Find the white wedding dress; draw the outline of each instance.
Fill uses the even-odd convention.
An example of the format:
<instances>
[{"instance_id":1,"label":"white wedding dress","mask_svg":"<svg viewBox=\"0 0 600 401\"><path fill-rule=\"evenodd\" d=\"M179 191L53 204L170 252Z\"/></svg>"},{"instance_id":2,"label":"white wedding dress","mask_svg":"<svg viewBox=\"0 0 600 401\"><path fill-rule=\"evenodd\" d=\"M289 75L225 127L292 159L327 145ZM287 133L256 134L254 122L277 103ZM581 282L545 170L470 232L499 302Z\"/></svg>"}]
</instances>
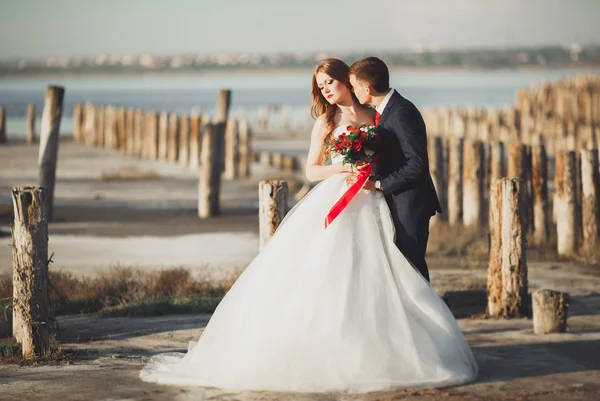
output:
<instances>
[{"instance_id":1,"label":"white wedding dress","mask_svg":"<svg viewBox=\"0 0 600 401\"><path fill-rule=\"evenodd\" d=\"M388 206L381 192L360 191L345 210L325 230L324 221L330 208L348 188L344 174L337 174L321 182L289 212L268 244L244 271L218 306L197 343L191 343L187 354L168 353L154 356L140 373L141 380L165 384L202 386L233 390L261 390L307 392L327 392L332 391L365 392L411 387L439 387L464 383L475 379L479 367L450 310L429 284L394 245L394 228Z\"/></svg>"}]
</instances>

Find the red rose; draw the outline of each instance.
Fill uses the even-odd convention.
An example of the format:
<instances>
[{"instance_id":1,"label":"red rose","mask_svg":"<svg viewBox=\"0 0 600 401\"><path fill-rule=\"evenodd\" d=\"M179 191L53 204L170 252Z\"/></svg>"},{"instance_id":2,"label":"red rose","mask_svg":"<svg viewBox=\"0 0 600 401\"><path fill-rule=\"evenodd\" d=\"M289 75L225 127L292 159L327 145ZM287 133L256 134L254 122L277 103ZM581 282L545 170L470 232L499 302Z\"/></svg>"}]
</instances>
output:
<instances>
[{"instance_id":1,"label":"red rose","mask_svg":"<svg viewBox=\"0 0 600 401\"><path fill-rule=\"evenodd\" d=\"M352 149L354 152L358 152L362 149L363 145L361 141L357 140L356 140L352 142Z\"/></svg>"}]
</instances>

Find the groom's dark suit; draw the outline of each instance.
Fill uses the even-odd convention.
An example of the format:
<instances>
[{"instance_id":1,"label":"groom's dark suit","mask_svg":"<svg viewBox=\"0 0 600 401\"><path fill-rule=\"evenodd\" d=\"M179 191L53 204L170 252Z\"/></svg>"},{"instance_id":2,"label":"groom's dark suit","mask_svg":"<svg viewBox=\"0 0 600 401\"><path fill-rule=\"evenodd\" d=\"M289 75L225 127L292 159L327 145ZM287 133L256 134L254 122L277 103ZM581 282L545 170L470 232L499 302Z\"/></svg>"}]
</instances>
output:
<instances>
[{"instance_id":1,"label":"groom's dark suit","mask_svg":"<svg viewBox=\"0 0 600 401\"><path fill-rule=\"evenodd\" d=\"M381 186L390 209L396 231L395 243L402 253L419 271L429 282L429 273L425 259L425 255L429 233L429 219L437 212L441 212L441 207L429 170L426 129L425 124L419 111L414 104L394 91L382 113L379 122L379 130L382 136L382 148L380 152L379 173Z\"/></svg>"}]
</instances>

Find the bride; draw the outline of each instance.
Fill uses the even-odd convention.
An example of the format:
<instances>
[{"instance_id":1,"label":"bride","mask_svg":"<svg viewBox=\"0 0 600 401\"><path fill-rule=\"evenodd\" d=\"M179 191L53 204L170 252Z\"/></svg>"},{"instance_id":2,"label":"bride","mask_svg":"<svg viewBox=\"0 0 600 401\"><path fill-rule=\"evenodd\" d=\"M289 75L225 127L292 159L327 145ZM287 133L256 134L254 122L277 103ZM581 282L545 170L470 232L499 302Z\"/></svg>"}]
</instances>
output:
<instances>
[{"instance_id":1,"label":"bride","mask_svg":"<svg viewBox=\"0 0 600 401\"><path fill-rule=\"evenodd\" d=\"M155 355L140 373L141 380L165 384L202 386L233 390L261 390L307 392L326 392L333 391L362 392L381 391L407 387L440 387L468 382L476 377L478 366L450 310L429 284L394 245L394 227L388 206L382 192L361 190L337 218L325 229L324 221L330 209L348 188L345 178L353 166L341 164L339 154L328 155L326 144L334 136L341 134L350 122L374 123L374 111L360 104L350 89L347 65L340 60L330 58L317 67L312 79L313 111L319 114L313 129L305 173L311 181L322 181L286 215L272 239L248 266L220 303L197 342L190 344L187 354L171 353ZM322 162L331 156L331 164Z\"/></svg>"}]
</instances>

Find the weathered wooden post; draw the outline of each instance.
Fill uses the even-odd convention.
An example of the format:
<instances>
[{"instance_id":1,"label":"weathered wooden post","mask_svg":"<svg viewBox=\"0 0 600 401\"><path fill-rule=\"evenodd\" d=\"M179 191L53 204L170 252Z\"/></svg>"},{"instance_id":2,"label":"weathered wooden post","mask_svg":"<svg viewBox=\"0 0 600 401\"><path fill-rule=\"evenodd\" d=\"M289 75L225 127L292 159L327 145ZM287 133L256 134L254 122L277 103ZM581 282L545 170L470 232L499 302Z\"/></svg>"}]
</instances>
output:
<instances>
[{"instance_id":1,"label":"weathered wooden post","mask_svg":"<svg viewBox=\"0 0 600 401\"><path fill-rule=\"evenodd\" d=\"M217 112L215 117L214 136L214 151L216 152L215 156L222 174L224 169L225 147L225 137L226 123L229 117L229 113L231 93L231 90L220 90L217 102ZM220 189L220 175L219 177L219 191Z\"/></svg>"},{"instance_id":2,"label":"weathered wooden post","mask_svg":"<svg viewBox=\"0 0 600 401\"><path fill-rule=\"evenodd\" d=\"M250 156L251 150L250 144L251 140L251 134L249 125L247 120L244 118L239 120L238 131L239 129L239 175L242 179L250 176L250 168L252 160Z\"/></svg>"},{"instance_id":3,"label":"weathered wooden post","mask_svg":"<svg viewBox=\"0 0 600 401\"><path fill-rule=\"evenodd\" d=\"M578 214L577 209L576 180L576 155L574 151L569 151L565 152L557 152L556 157L556 173L555 175L556 195L555 203L557 219L557 250L559 256L571 256L575 254L578 244L578 240L579 228L577 222L577 218Z\"/></svg>"},{"instance_id":4,"label":"weathered wooden post","mask_svg":"<svg viewBox=\"0 0 600 401\"><path fill-rule=\"evenodd\" d=\"M463 222L465 226L481 226L485 225L483 202L483 144L477 140L467 140L464 142L463 163Z\"/></svg>"},{"instance_id":5,"label":"weathered wooden post","mask_svg":"<svg viewBox=\"0 0 600 401\"><path fill-rule=\"evenodd\" d=\"M488 270L487 293L488 302L487 305L487 315L495 317L500 317L502 310L502 216L501 211L502 201L502 197L500 181L498 180L490 189L489 215L490 219L489 225L490 229L490 248Z\"/></svg>"},{"instance_id":6,"label":"weathered wooden post","mask_svg":"<svg viewBox=\"0 0 600 401\"><path fill-rule=\"evenodd\" d=\"M117 125L117 139L118 137L117 147L120 151L125 152L127 146L126 123L126 115L125 110L122 106L116 109Z\"/></svg>"},{"instance_id":7,"label":"weathered wooden post","mask_svg":"<svg viewBox=\"0 0 600 401\"><path fill-rule=\"evenodd\" d=\"M93 105L89 103L85 105L86 112L85 110L84 133L84 143L89 146L96 146L96 133L95 131L97 126L96 121L97 120L96 115L96 109Z\"/></svg>"},{"instance_id":8,"label":"weathered wooden post","mask_svg":"<svg viewBox=\"0 0 600 401\"><path fill-rule=\"evenodd\" d=\"M190 153L189 149L190 135L190 120L189 115L185 114L180 115L179 136L179 144L178 159L180 164L185 165L189 165L189 157Z\"/></svg>"},{"instance_id":9,"label":"weathered wooden post","mask_svg":"<svg viewBox=\"0 0 600 401\"><path fill-rule=\"evenodd\" d=\"M143 142L144 130L144 114L141 109L138 108L134 110L133 142L133 154L139 157L142 156L143 150L143 146L144 140Z\"/></svg>"},{"instance_id":10,"label":"weathered wooden post","mask_svg":"<svg viewBox=\"0 0 600 401\"><path fill-rule=\"evenodd\" d=\"M169 127L168 121L168 117L169 117L167 112L161 112L159 117L158 140L158 160L165 161L168 159Z\"/></svg>"},{"instance_id":11,"label":"weathered wooden post","mask_svg":"<svg viewBox=\"0 0 600 401\"><path fill-rule=\"evenodd\" d=\"M463 214L462 205L462 189L463 183L462 179L463 163L463 138L450 138L449 142L448 167L448 220L450 224L457 224L461 222Z\"/></svg>"},{"instance_id":12,"label":"weathered wooden post","mask_svg":"<svg viewBox=\"0 0 600 401\"><path fill-rule=\"evenodd\" d=\"M214 135L215 126L211 123L205 125L205 131L203 136L200 165L201 170L199 178L200 179L199 186L198 215L202 219L219 215L220 211L220 181L221 171L217 153Z\"/></svg>"},{"instance_id":13,"label":"weathered wooden post","mask_svg":"<svg viewBox=\"0 0 600 401\"><path fill-rule=\"evenodd\" d=\"M125 117L126 121L125 126L126 143L126 147L125 152L129 155L134 155L134 136L135 118L134 109L128 108L125 113Z\"/></svg>"},{"instance_id":14,"label":"weathered wooden post","mask_svg":"<svg viewBox=\"0 0 600 401\"><path fill-rule=\"evenodd\" d=\"M564 333L567 329L567 318L569 302L569 294L550 290L538 290L532 294L532 306L534 334Z\"/></svg>"},{"instance_id":15,"label":"weathered wooden post","mask_svg":"<svg viewBox=\"0 0 600 401\"><path fill-rule=\"evenodd\" d=\"M550 221L551 219L548 198L548 179L547 175L548 165L545 146L542 144L532 146L532 174L533 210L533 223L534 229L533 238L534 244L539 246L547 242L550 236Z\"/></svg>"},{"instance_id":16,"label":"weathered wooden post","mask_svg":"<svg viewBox=\"0 0 600 401\"><path fill-rule=\"evenodd\" d=\"M199 167L200 155L201 133L202 118L200 112L195 112L191 114L190 121L190 130L189 153L189 166L194 170Z\"/></svg>"},{"instance_id":17,"label":"weathered wooden post","mask_svg":"<svg viewBox=\"0 0 600 401\"><path fill-rule=\"evenodd\" d=\"M156 111L151 111L147 113L147 117L145 130L147 149L146 155L148 159L153 160L157 160L158 156L158 115Z\"/></svg>"},{"instance_id":18,"label":"weathered wooden post","mask_svg":"<svg viewBox=\"0 0 600 401\"><path fill-rule=\"evenodd\" d=\"M582 236L582 248L585 253L590 253L599 247L600 223L600 210L598 202L600 202L600 178L598 154L598 149L592 150L580 150L581 163L582 193L581 209L583 235Z\"/></svg>"},{"instance_id":19,"label":"weathered wooden post","mask_svg":"<svg viewBox=\"0 0 600 401\"><path fill-rule=\"evenodd\" d=\"M27 134L27 141L26 139L27 144L31 144L35 143L36 139L35 134L35 104L29 104L27 110L27 123L28 127ZM75 115L74 118L74 129L80 137L80 130L79 120L75 120ZM76 107L78 106L80 105L76 105Z\"/></svg>"},{"instance_id":20,"label":"weathered wooden post","mask_svg":"<svg viewBox=\"0 0 600 401\"><path fill-rule=\"evenodd\" d=\"M3 107L0 107L0 144L4 144L7 143L6 125L6 121L5 110Z\"/></svg>"},{"instance_id":21,"label":"weathered wooden post","mask_svg":"<svg viewBox=\"0 0 600 401\"><path fill-rule=\"evenodd\" d=\"M281 222L284 218L288 211L288 206L287 202L288 196L288 186L286 181L268 180L259 182L259 227L260 249L262 251L276 231Z\"/></svg>"},{"instance_id":22,"label":"weathered wooden post","mask_svg":"<svg viewBox=\"0 0 600 401\"><path fill-rule=\"evenodd\" d=\"M116 120L114 117L114 106L105 106L103 116L104 138L103 142L104 148L111 149L115 147L113 141L116 136Z\"/></svg>"},{"instance_id":23,"label":"weathered wooden post","mask_svg":"<svg viewBox=\"0 0 600 401\"><path fill-rule=\"evenodd\" d=\"M524 182L524 188L528 206L528 212L524 218L526 218L524 228L529 229L532 223L533 208L531 204L531 194L529 190L529 186L531 174L530 171L531 159L528 150L528 146L518 142L509 143L507 178L521 178Z\"/></svg>"},{"instance_id":24,"label":"weathered wooden post","mask_svg":"<svg viewBox=\"0 0 600 401\"><path fill-rule=\"evenodd\" d=\"M53 216L54 190L56 173L56 168L58 153L60 126L63 108L64 88L56 86L48 86L46 93L41 126L38 164L39 168L39 185L47 189L48 193L47 197L48 203L48 220L52 222Z\"/></svg>"},{"instance_id":25,"label":"weathered wooden post","mask_svg":"<svg viewBox=\"0 0 600 401\"><path fill-rule=\"evenodd\" d=\"M271 153L267 151L261 151L259 156L260 164L266 167L271 166Z\"/></svg>"},{"instance_id":26,"label":"weathered wooden post","mask_svg":"<svg viewBox=\"0 0 600 401\"><path fill-rule=\"evenodd\" d=\"M169 113L168 130L168 141L167 160L170 162L177 162L178 157L179 143L179 116L175 113Z\"/></svg>"},{"instance_id":27,"label":"weathered wooden post","mask_svg":"<svg viewBox=\"0 0 600 401\"><path fill-rule=\"evenodd\" d=\"M502 316L508 318L519 318L528 316L528 285L526 255L526 236L527 228L524 223L527 212L527 203L524 181L520 179L512 179L506 178L499 181L501 196L501 212L502 280L501 300L502 304Z\"/></svg>"},{"instance_id":28,"label":"weathered wooden post","mask_svg":"<svg viewBox=\"0 0 600 401\"><path fill-rule=\"evenodd\" d=\"M13 294L13 337L21 344L23 357L28 358L45 355L49 347L48 306L48 230L49 194L45 187L13 187L12 196L14 215L14 225L12 229Z\"/></svg>"},{"instance_id":29,"label":"weathered wooden post","mask_svg":"<svg viewBox=\"0 0 600 401\"><path fill-rule=\"evenodd\" d=\"M225 153L223 178L227 180L235 180L239 175L238 167L239 151L238 153L239 142L237 124L236 120L230 119L226 122L225 141Z\"/></svg>"},{"instance_id":30,"label":"weathered wooden post","mask_svg":"<svg viewBox=\"0 0 600 401\"><path fill-rule=\"evenodd\" d=\"M443 145L441 136L433 136L429 142L428 140L429 154L429 167L434 186L436 188L443 213L441 214L436 214L431 220L432 225L439 221L443 221L447 219L446 194L447 193L446 186L446 181L447 173L444 168Z\"/></svg>"}]
</instances>

